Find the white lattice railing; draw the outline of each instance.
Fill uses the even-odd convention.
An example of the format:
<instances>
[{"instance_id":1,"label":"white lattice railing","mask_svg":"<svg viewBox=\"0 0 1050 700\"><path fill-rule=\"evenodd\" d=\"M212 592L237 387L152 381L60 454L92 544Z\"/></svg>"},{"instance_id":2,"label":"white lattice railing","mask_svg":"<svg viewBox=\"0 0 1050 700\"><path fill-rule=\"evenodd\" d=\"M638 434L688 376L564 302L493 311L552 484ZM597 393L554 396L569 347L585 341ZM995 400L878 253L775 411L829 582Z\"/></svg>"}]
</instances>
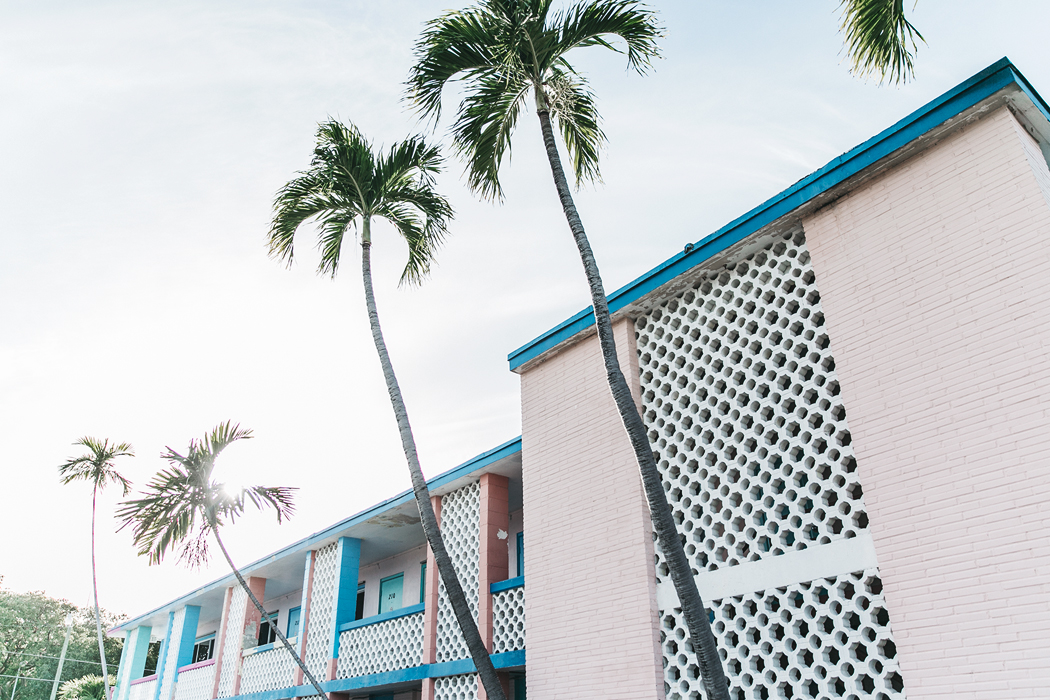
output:
<instances>
[{"instance_id":1,"label":"white lattice railing","mask_svg":"<svg viewBox=\"0 0 1050 700\"><path fill-rule=\"evenodd\" d=\"M441 519L442 536L465 594L472 614L476 620L478 615L480 564L480 482L475 482L442 496ZM439 596L437 622L437 662L445 662L469 657L469 653L453 611L443 581L439 581Z\"/></svg>"},{"instance_id":2,"label":"white lattice railing","mask_svg":"<svg viewBox=\"0 0 1050 700\"><path fill-rule=\"evenodd\" d=\"M293 674L295 663L287 649L283 645L256 652L252 650L246 652L242 663L241 680L239 694L245 694L291 687L293 683Z\"/></svg>"},{"instance_id":3,"label":"white lattice railing","mask_svg":"<svg viewBox=\"0 0 1050 700\"><path fill-rule=\"evenodd\" d=\"M342 631L340 635L338 678L348 678L409 668L421 665L422 659L424 612L419 611Z\"/></svg>"},{"instance_id":4,"label":"white lattice railing","mask_svg":"<svg viewBox=\"0 0 1050 700\"><path fill-rule=\"evenodd\" d=\"M133 682L130 689L129 700L152 700L157 686L157 677L153 676L139 682Z\"/></svg>"},{"instance_id":5,"label":"white lattice railing","mask_svg":"<svg viewBox=\"0 0 1050 700\"><path fill-rule=\"evenodd\" d=\"M444 677L435 679L435 700L476 700L478 696L478 677L476 673Z\"/></svg>"},{"instance_id":6,"label":"white lattice railing","mask_svg":"<svg viewBox=\"0 0 1050 700\"><path fill-rule=\"evenodd\" d=\"M211 692L214 679L214 660L210 660L179 669L178 675L176 680L174 700L208 700L211 696Z\"/></svg>"},{"instance_id":7,"label":"white lattice railing","mask_svg":"<svg viewBox=\"0 0 1050 700\"><path fill-rule=\"evenodd\" d=\"M525 615L524 604L525 590L523 585L513 588L492 593L493 632L493 653L500 653L518 650L525 648Z\"/></svg>"}]
</instances>

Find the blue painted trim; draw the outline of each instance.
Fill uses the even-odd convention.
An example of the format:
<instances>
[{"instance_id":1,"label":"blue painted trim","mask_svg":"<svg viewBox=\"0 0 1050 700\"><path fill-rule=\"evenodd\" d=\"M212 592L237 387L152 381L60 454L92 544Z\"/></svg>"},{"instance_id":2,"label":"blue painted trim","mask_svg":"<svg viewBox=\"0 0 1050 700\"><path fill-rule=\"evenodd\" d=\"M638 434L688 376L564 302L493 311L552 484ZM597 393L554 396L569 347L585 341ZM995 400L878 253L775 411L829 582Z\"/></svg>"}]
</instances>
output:
<instances>
[{"instance_id":1,"label":"blue painted trim","mask_svg":"<svg viewBox=\"0 0 1050 700\"><path fill-rule=\"evenodd\" d=\"M186 606L185 611L182 630L178 644L176 670L184 666L189 665L192 661L193 649L196 642L196 633L199 621L200 611L200 606Z\"/></svg>"},{"instance_id":2,"label":"blue painted trim","mask_svg":"<svg viewBox=\"0 0 1050 700\"><path fill-rule=\"evenodd\" d=\"M164 680L164 673L166 665L167 650L172 641L171 636L175 611L170 611L168 615L168 621L164 639L162 643L159 651L157 667L155 673L157 680L153 694L153 700L159 700L161 690Z\"/></svg>"},{"instance_id":3,"label":"blue painted trim","mask_svg":"<svg viewBox=\"0 0 1050 700\"><path fill-rule=\"evenodd\" d=\"M413 605L404 607L400 609L343 624L339 628L339 632L341 632L366 626L423 612L425 607L424 603L420 603Z\"/></svg>"},{"instance_id":4,"label":"blue painted trim","mask_svg":"<svg viewBox=\"0 0 1050 700\"><path fill-rule=\"evenodd\" d=\"M247 576L259 568L277 559L312 549L318 543L346 529L369 520L391 509L414 500L413 491L407 490L400 494L356 514L241 568L242 575ZM521 452L521 437L519 436L476 456L456 467L433 478L427 482L428 488L433 491L514 454ZM110 633L131 630L150 617L165 610L185 604L195 597L214 589L237 585L234 576L230 574L198 588L187 594L110 629Z\"/></svg>"},{"instance_id":5,"label":"blue painted trim","mask_svg":"<svg viewBox=\"0 0 1050 700\"><path fill-rule=\"evenodd\" d=\"M619 289L608 295L609 311L614 313L796 209L890 155L904 146L1008 86L1015 85L1025 93L1050 121L1050 109L1010 61L1005 57L889 127L695 244L690 252L681 252ZM530 360L559 345L594 324L593 309L587 308L507 355L511 370L517 369Z\"/></svg>"},{"instance_id":6,"label":"blue painted trim","mask_svg":"<svg viewBox=\"0 0 1050 700\"><path fill-rule=\"evenodd\" d=\"M328 658L333 659L338 658L339 654L340 637L339 630L342 624L353 621L356 611L356 606L359 577L361 542L359 538L340 537L337 544L336 583L336 597L334 614L333 637L330 641L330 653Z\"/></svg>"},{"instance_id":7,"label":"blue painted trim","mask_svg":"<svg viewBox=\"0 0 1050 700\"><path fill-rule=\"evenodd\" d=\"M490 593L495 593L512 589L524 586L525 581L523 576L519 576L490 584Z\"/></svg>"},{"instance_id":8,"label":"blue painted trim","mask_svg":"<svg viewBox=\"0 0 1050 700\"><path fill-rule=\"evenodd\" d=\"M399 670L320 683L325 692L344 692L408 682L420 681L426 678L435 678L475 672L475 667L472 660L468 658L449 662L419 666ZM236 696L227 700L286 700L317 694L312 686L305 685ZM514 651L490 655L495 668L500 669L522 667L526 662L526 650Z\"/></svg>"},{"instance_id":9,"label":"blue painted trim","mask_svg":"<svg viewBox=\"0 0 1050 700\"><path fill-rule=\"evenodd\" d=\"M116 675L116 681L112 695L114 700L119 700L121 697L121 692L120 687L123 676L129 645L129 639L126 637L122 646L121 654Z\"/></svg>"}]
</instances>

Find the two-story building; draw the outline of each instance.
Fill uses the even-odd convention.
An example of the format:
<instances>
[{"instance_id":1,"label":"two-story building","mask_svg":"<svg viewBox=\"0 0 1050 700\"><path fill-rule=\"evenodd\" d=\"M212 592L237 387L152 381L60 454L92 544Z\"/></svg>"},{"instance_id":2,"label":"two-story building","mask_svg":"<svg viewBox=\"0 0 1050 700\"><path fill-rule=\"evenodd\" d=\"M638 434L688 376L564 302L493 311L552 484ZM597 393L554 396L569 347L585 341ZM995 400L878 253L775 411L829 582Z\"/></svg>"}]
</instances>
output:
<instances>
[{"instance_id":1,"label":"two-story building","mask_svg":"<svg viewBox=\"0 0 1050 700\"><path fill-rule=\"evenodd\" d=\"M1050 698L1050 108L1005 58L609 296L622 366L633 387L701 593L708 604L734 698ZM590 311L584 310L509 355L521 381L523 435L430 481L441 526L486 641L512 699L702 697L698 669L641 490L635 461L606 385ZM425 544L412 497L406 492L244 568L249 584L333 698L473 699L483 695ZM125 638L116 700L284 700L314 693L230 575L112 630ZM155 675L143 676L150 641L162 644Z\"/></svg>"}]
</instances>

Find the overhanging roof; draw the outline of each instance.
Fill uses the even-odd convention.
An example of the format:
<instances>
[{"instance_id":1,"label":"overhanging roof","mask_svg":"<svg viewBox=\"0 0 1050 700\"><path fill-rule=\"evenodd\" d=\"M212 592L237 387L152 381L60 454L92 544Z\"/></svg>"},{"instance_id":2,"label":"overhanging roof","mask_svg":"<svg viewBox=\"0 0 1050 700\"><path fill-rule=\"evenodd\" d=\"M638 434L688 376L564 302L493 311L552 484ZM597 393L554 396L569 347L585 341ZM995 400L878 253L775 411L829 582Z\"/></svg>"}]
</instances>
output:
<instances>
[{"instance_id":1,"label":"overhanging roof","mask_svg":"<svg viewBox=\"0 0 1050 700\"><path fill-rule=\"evenodd\" d=\"M1008 58L1005 57L824 166L715 232L608 295L609 311L614 314L757 232L831 192L920 138L935 131L1005 89L1016 93L1016 107L1041 137L1045 156L1050 138L1050 108ZM520 371L578 335L591 329L595 322L592 308L588 307L507 355L511 370Z\"/></svg>"}]
</instances>

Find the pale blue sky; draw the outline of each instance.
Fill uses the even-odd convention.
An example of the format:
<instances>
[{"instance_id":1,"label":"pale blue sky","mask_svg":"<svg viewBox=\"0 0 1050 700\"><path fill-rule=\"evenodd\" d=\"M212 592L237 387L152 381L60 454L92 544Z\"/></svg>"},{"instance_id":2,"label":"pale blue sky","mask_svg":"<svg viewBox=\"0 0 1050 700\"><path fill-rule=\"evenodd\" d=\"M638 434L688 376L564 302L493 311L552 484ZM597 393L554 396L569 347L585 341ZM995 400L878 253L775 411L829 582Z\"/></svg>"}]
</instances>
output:
<instances>
[{"instance_id":1,"label":"pale blue sky","mask_svg":"<svg viewBox=\"0 0 1050 700\"><path fill-rule=\"evenodd\" d=\"M139 484L159 468L163 445L178 448L226 418L255 429L257 439L233 447L223 459L230 472L258 483L300 486L298 516L278 528L268 516L247 518L227 534L235 560L246 562L409 487L406 471L363 311L355 248L347 251L347 267L335 282L316 277L310 232L304 232L300 262L290 272L266 258L264 243L273 192L309 160L316 123L330 116L353 120L378 142L388 143L419 128L399 101L420 24L450 6L449 2L0 2L0 429L6 502L0 516L0 574L8 589L40 589L85 605L90 599L87 487L59 487L54 467L76 452L69 444L83 434L131 441L140 456L121 466ZM1050 94L1050 3L921 0L911 16L929 42L918 55L918 78L906 87L881 87L851 77L842 58L835 0L654 2L667 28L663 58L644 79L625 72L622 57L592 48L576 57L599 96L608 136L603 185L579 194L578 203L611 291L1007 54L1043 94ZM432 476L519 434L518 378L507 370L506 354L583 307L588 299L577 257L557 205L533 115L526 113L505 178L508 200L502 207L476 201L460 184L457 162L440 181L459 214L432 278L422 289L395 289L403 249L380 229L375 250L380 312L412 417L426 473ZM128 533L112 534L113 492L100 505L100 602L116 612L139 613L226 571L218 561L208 571L188 572L170 563L151 569L130 548Z\"/></svg>"}]
</instances>

